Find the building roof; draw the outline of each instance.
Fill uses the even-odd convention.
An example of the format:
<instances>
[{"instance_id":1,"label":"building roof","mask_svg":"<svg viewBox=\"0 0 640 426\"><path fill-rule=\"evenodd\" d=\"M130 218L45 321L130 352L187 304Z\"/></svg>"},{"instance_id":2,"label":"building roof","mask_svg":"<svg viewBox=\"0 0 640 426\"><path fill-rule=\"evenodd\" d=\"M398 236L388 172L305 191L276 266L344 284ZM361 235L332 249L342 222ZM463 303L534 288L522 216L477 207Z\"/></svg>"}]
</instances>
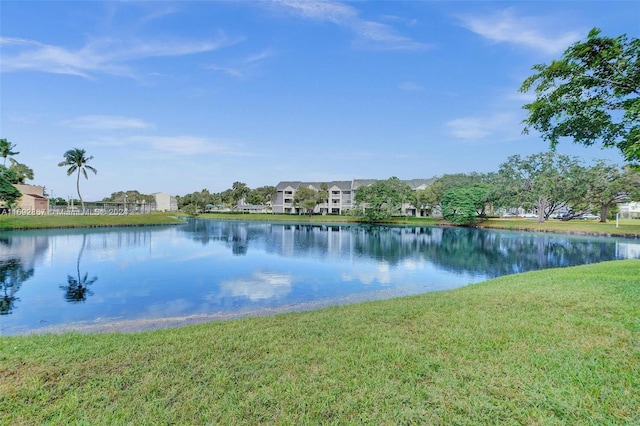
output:
<instances>
[{"instance_id":1,"label":"building roof","mask_svg":"<svg viewBox=\"0 0 640 426\"><path fill-rule=\"evenodd\" d=\"M24 194L22 195L30 196L36 199L48 200L48 197L40 196L42 195L27 193L29 194Z\"/></svg>"}]
</instances>

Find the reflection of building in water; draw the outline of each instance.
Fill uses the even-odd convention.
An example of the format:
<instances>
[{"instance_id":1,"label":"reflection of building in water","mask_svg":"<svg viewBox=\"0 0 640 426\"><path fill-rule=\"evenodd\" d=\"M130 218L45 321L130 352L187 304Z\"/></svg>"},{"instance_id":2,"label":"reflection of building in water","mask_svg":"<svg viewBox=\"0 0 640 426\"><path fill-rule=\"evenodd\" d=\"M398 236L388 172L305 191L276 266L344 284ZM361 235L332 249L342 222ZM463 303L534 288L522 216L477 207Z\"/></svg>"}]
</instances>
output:
<instances>
[{"instance_id":1,"label":"reflection of building in water","mask_svg":"<svg viewBox=\"0 0 640 426\"><path fill-rule=\"evenodd\" d=\"M124 248L140 247L145 247L152 248L153 240L153 234L159 230L127 228L127 230L104 230L106 229L96 230L80 229L68 230L64 233L50 235L51 242L50 243L49 255L52 259L56 258L60 259L66 256L73 258L77 256L79 247L84 247L84 252L97 254L101 257L110 257L115 255Z\"/></svg>"},{"instance_id":2,"label":"reflection of building in water","mask_svg":"<svg viewBox=\"0 0 640 426\"><path fill-rule=\"evenodd\" d=\"M617 258L632 259L640 259L640 244L635 244L620 242L616 243L616 250Z\"/></svg>"},{"instance_id":3,"label":"reflection of building in water","mask_svg":"<svg viewBox=\"0 0 640 426\"><path fill-rule=\"evenodd\" d=\"M272 225L271 232L268 236L267 250L286 256L291 256L295 254L307 254L320 257L335 256L347 257L351 259L358 257L371 257L377 259L386 259L392 263L396 263L409 253L414 253L415 248L426 245L439 245L442 240L443 228L411 227L389 227L358 225L321 225L298 224L294 225Z\"/></svg>"},{"instance_id":4,"label":"reflection of building in water","mask_svg":"<svg viewBox=\"0 0 640 426\"><path fill-rule=\"evenodd\" d=\"M47 236L32 234L26 235L0 237L0 261L12 259L18 259L24 267L30 269L34 267L36 260L44 254L49 246L49 237Z\"/></svg>"},{"instance_id":5,"label":"reflection of building in water","mask_svg":"<svg viewBox=\"0 0 640 426\"><path fill-rule=\"evenodd\" d=\"M19 298L17 294L22 284L33 276L37 259L47 250L48 244L48 237L32 234L24 238L4 237L0 237L0 315L7 315L12 313L15 305Z\"/></svg>"}]
</instances>

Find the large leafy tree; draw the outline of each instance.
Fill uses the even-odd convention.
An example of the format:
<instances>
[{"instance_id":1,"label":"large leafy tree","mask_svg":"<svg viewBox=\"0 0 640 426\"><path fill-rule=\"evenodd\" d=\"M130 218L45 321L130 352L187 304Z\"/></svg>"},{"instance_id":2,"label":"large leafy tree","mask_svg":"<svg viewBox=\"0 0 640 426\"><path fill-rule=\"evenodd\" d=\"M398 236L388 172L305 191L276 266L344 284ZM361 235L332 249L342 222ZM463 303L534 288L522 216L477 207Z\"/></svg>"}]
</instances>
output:
<instances>
[{"instance_id":1,"label":"large leafy tree","mask_svg":"<svg viewBox=\"0 0 640 426\"><path fill-rule=\"evenodd\" d=\"M15 149L16 145L10 142L6 139L0 139L0 156L2 156L4 160L2 165L6 166L6 159L11 156L19 154L19 152L13 151Z\"/></svg>"},{"instance_id":2,"label":"large leafy tree","mask_svg":"<svg viewBox=\"0 0 640 426\"><path fill-rule=\"evenodd\" d=\"M277 189L273 186L263 186L252 190L246 197L246 202L249 204L258 205L262 205L272 200L277 193Z\"/></svg>"},{"instance_id":3,"label":"large leafy tree","mask_svg":"<svg viewBox=\"0 0 640 426\"><path fill-rule=\"evenodd\" d=\"M236 181L232 184L231 193L232 202L235 207L252 191L245 183Z\"/></svg>"},{"instance_id":4,"label":"large leafy tree","mask_svg":"<svg viewBox=\"0 0 640 426\"><path fill-rule=\"evenodd\" d=\"M621 169L616 165L610 164L602 160L597 162L594 166L588 168L584 177L587 183L587 193L586 198L590 205L599 209L601 222L606 222L610 210L618 204L633 200L640 199L640 173L630 167L626 167Z\"/></svg>"},{"instance_id":5,"label":"large leafy tree","mask_svg":"<svg viewBox=\"0 0 640 426\"><path fill-rule=\"evenodd\" d=\"M311 215L316 206L321 202L320 197L318 191L315 190L309 187L301 187L296 190L294 197L294 204L299 207L305 212Z\"/></svg>"},{"instance_id":6,"label":"large leafy tree","mask_svg":"<svg viewBox=\"0 0 640 426\"><path fill-rule=\"evenodd\" d=\"M442 208L443 199L446 192L452 189L460 188L484 182L488 179L487 175L474 172L469 174L460 173L454 174L446 174L436 179L433 183L423 190L415 191L414 197L416 207L427 209Z\"/></svg>"},{"instance_id":7,"label":"large leafy tree","mask_svg":"<svg viewBox=\"0 0 640 426\"><path fill-rule=\"evenodd\" d=\"M9 168L10 170L14 171L17 177L17 181L13 183L24 184L27 179L32 180L34 179L34 174L33 170L24 164L18 162L11 157L10 162L11 164Z\"/></svg>"},{"instance_id":8,"label":"large leafy tree","mask_svg":"<svg viewBox=\"0 0 640 426\"><path fill-rule=\"evenodd\" d=\"M13 170L9 169L4 166L0 165L0 201L4 201L8 205L14 204L16 200L22 196L21 192L11 184L17 183L19 179L17 173Z\"/></svg>"},{"instance_id":9,"label":"large leafy tree","mask_svg":"<svg viewBox=\"0 0 640 426\"><path fill-rule=\"evenodd\" d=\"M121 203L126 202L124 201L133 203L145 201L146 202L154 202L155 200L154 196L152 195L143 194L136 190L130 190L126 191L120 191L112 193L109 197L102 198L104 202L117 202Z\"/></svg>"},{"instance_id":10,"label":"large leafy tree","mask_svg":"<svg viewBox=\"0 0 640 426\"><path fill-rule=\"evenodd\" d=\"M626 34L616 38L602 36L599 30L594 28L590 32L586 41L575 43L566 50L562 58L548 64L537 64L532 68L537 72L525 80L520 88L521 92L535 91L536 99L523 107L529 112L525 121L525 133L531 128L540 132L543 138L550 141L552 148L565 136L577 143L589 146L599 141L606 147L617 147L628 162L640 162L640 40L636 38L627 39Z\"/></svg>"},{"instance_id":11,"label":"large leafy tree","mask_svg":"<svg viewBox=\"0 0 640 426\"><path fill-rule=\"evenodd\" d=\"M77 190L78 196L82 205L83 213L85 209L85 205L80 192L80 175L83 174L86 180L88 177L87 170L92 171L95 175L98 171L87 163L94 158L91 156L87 156L85 149L74 148L64 153L64 160L57 165L63 167L68 167L67 171L67 175L70 176L75 172L77 172Z\"/></svg>"},{"instance_id":12,"label":"large leafy tree","mask_svg":"<svg viewBox=\"0 0 640 426\"><path fill-rule=\"evenodd\" d=\"M518 155L510 156L506 162L501 165L495 181L497 191L500 195L499 204L506 207L522 207L535 209L538 214L538 222L542 223L554 213L564 207L573 207L584 202L586 195L586 182L584 178L585 170L577 159L552 152L544 152L523 158Z\"/></svg>"},{"instance_id":13,"label":"large leafy tree","mask_svg":"<svg viewBox=\"0 0 640 426\"><path fill-rule=\"evenodd\" d=\"M442 206L443 217L454 224L461 225L471 225L475 223L484 216L485 207L491 193L491 188L485 182L466 186L453 188L446 191L443 197Z\"/></svg>"},{"instance_id":14,"label":"large leafy tree","mask_svg":"<svg viewBox=\"0 0 640 426\"><path fill-rule=\"evenodd\" d=\"M386 180L380 180L370 185L361 187L356 190L355 201L364 208L364 214L365 218L372 222L389 218L398 213L401 209L404 202L413 202L414 198L413 189L396 177L392 177Z\"/></svg>"}]
</instances>

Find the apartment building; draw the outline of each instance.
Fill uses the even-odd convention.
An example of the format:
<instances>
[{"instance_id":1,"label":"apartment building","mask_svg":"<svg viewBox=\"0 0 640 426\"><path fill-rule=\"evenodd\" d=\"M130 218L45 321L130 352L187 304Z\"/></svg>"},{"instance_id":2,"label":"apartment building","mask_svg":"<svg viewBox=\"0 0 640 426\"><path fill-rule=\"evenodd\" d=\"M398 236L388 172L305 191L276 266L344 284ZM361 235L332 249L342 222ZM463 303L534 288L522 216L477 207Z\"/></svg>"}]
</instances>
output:
<instances>
[{"instance_id":1,"label":"apartment building","mask_svg":"<svg viewBox=\"0 0 640 426\"><path fill-rule=\"evenodd\" d=\"M323 203L316 206L313 213L342 214L355 207L355 194L360 187L371 185L379 180L374 179L354 179L350 181L314 182L288 181L280 182L276 187L277 192L274 198L273 209L273 213L299 214L301 209L294 204L294 199L296 191L303 187L307 187L317 191L322 190L323 185L327 185L328 197L328 202ZM415 190L424 189L436 179L415 179L402 181ZM419 213L417 209L408 202L403 207L403 213L415 216Z\"/></svg>"}]
</instances>

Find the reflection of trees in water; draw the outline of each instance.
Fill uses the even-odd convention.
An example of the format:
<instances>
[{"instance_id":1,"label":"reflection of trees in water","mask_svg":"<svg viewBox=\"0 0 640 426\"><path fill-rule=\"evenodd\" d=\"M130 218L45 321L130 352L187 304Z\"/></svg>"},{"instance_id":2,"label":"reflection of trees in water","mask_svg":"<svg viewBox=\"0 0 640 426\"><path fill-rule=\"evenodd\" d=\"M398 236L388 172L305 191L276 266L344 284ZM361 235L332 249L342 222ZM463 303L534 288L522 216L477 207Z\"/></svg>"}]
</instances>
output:
<instances>
[{"instance_id":1,"label":"reflection of trees in water","mask_svg":"<svg viewBox=\"0 0 640 426\"><path fill-rule=\"evenodd\" d=\"M14 303L19 300L16 296L16 294L23 282L33 276L34 272L34 268L29 268L25 269L22 263L19 259L10 259L8 260L0 261L0 315L7 315L12 313L14 307Z\"/></svg>"},{"instance_id":2,"label":"reflection of trees in water","mask_svg":"<svg viewBox=\"0 0 640 426\"><path fill-rule=\"evenodd\" d=\"M68 275L67 278L67 284L59 287L65 291L65 298L67 302L75 303L84 302L88 296L93 295L93 293L87 287L91 285L98 279L95 276L91 278L88 277L88 272L81 276L80 267L80 263L86 244L86 234L84 234L81 248L77 260L76 276Z\"/></svg>"},{"instance_id":3,"label":"reflection of trees in water","mask_svg":"<svg viewBox=\"0 0 640 426\"><path fill-rule=\"evenodd\" d=\"M615 241L606 239L572 238L565 236L493 231L464 228L375 226L365 225L271 224L205 220L193 220L184 228L195 239L205 244L211 241L223 241L237 254L245 254L252 240L265 239L266 251L284 256L304 256L324 258L330 255L345 257L366 257L396 265L408 260L428 262L448 271L497 276L513 273L555 267L561 267L616 259Z\"/></svg>"},{"instance_id":4,"label":"reflection of trees in water","mask_svg":"<svg viewBox=\"0 0 640 426\"><path fill-rule=\"evenodd\" d=\"M7 315L12 313L16 302L20 300L16 295L22 284L34 275L34 266L38 257L48 248L48 237L39 235L32 235L16 237L4 235L0 240L0 275L0 315Z\"/></svg>"}]
</instances>

